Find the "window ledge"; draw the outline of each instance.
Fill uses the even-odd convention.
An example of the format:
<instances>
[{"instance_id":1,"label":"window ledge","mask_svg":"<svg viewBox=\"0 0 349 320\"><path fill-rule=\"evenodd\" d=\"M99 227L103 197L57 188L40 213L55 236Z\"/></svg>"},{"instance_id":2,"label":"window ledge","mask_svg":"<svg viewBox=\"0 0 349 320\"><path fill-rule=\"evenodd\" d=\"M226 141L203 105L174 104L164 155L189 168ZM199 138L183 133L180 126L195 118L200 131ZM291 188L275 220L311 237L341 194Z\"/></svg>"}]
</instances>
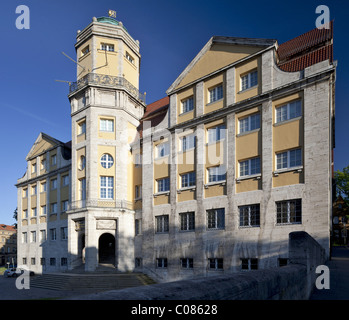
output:
<instances>
[{"instance_id":1,"label":"window ledge","mask_svg":"<svg viewBox=\"0 0 349 320\"><path fill-rule=\"evenodd\" d=\"M255 85L251 87L241 90L238 92L236 93L240 94L256 88L258 88L258 84L256 85Z\"/></svg>"},{"instance_id":2,"label":"window ledge","mask_svg":"<svg viewBox=\"0 0 349 320\"><path fill-rule=\"evenodd\" d=\"M222 186L226 185L226 180L221 180L223 181L208 182L210 183L204 184L204 188L206 189L212 186L217 185L222 185Z\"/></svg>"},{"instance_id":3,"label":"window ledge","mask_svg":"<svg viewBox=\"0 0 349 320\"><path fill-rule=\"evenodd\" d=\"M194 111L194 108L188 111L183 112L178 114L179 117L182 116L189 114L189 113Z\"/></svg>"},{"instance_id":4,"label":"window ledge","mask_svg":"<svg viewBox=\"0 0 349 320\"><path fill-rule=\"evenodd\" d=\"M170 193L170 191L165 191L163 192L158 192L154 194L153 195L154 199L155 198L159 196L164 195L168 196Z\"/></svg>"},{"instance_id":5,"label":"window ledge","mask_svg":"<svg viewBox=\"0 0 349 320\"><path fill-rule=\"evenodd\" d=\"M224 100L224 98L220 98L220 99L207 103L206 106L208 106L212 105L216 103Z\"/></svg>"},{"instance_id":6,"label":"window ledge","mask_svg":"<svg viewBox=\"0 0 349 320\"><path fill-rule=\"evenodd\" d=\"M138 197L140 198L135 198L134 200L135 202L140 201L142 201L142 197Z\"/></svg>"},{"instance_id":7,"label":"window ledge","mask_svg":"<svg viewBox=\"0 0 349 320\"><path fill-rule=\"evenodd\" d=\"M181 192L188 191L194 191L196 190L196 186L191 186L189 187L185 187L178 189L177 188L177 193L180 194Z\"/></svg>"},{"instance_id":8,"label":"window ledge","mask_svg":"<svg viewBox=\"0 0 349 320\"><path fill-rule=\"evenodd\" d=\"M281 169L273 171L273 176L276 177L280 174L288 172L300 173L303 172L303 166L298 166L296 167Z\"/></svg>"},{"instance_id":9,"label":"window ledge","mask_svg":"<svg viewBox=\"0 0 349 320\"><path fill-rule=\"evenodd\" d=\"M260 131L260 128L256 128L258 129L255 129L243 132L236 135L236 137L244 136L245 135Z\"/></svg>"},{"instance_id":10,"label":"window ledge","mask_svg":"<svg viewBox=\"0 0 349 320\"><path fill-rule=\"evenodd\" d=\"M261 174L253 174L255 175L250 175L237 178L236 179L236 183L240 183L241 181L250 179L259 180L261 179Z\"/></svg>"}]
</instances>

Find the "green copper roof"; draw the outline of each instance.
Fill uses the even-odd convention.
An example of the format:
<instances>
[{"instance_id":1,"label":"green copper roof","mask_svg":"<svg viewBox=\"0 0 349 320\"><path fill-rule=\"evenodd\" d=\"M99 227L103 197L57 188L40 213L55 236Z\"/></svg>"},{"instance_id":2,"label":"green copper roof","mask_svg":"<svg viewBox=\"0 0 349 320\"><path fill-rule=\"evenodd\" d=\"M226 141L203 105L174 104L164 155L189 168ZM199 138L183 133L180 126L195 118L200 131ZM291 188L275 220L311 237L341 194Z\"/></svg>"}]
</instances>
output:
<instances>
[{"instance_id":1,"label":"green copper roof","mask_svg":"<svg viewBox=\"0 0 349 320\"><path fill-rule=\"evenodd\" d=\"M102 23L106 23L118 26L120 22L115 19L110 17L100 17L96 19L98 20L97 21ZM127 31L127 29L122 25L125 30Z\"/></svg>"}]
</instances>

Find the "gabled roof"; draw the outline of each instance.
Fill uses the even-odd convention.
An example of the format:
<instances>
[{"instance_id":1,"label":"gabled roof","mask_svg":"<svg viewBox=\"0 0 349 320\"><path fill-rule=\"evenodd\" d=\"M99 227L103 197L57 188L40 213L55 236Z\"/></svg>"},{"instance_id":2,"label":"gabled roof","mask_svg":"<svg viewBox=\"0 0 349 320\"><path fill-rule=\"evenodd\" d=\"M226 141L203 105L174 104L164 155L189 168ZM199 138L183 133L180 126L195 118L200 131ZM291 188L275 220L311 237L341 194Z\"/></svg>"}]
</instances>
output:
<instances>
[{"instance_id":1,"label":"gabled roof","mask_svg":"<svg viewBox=\"0 0 349 320\"><path fill-rule=\"evenodd\" d=\"M3 230L15 232L17 231L15 227L13 226L2 224L0 224L0 231Z\"/></svg>"},{"instance_id":2,"label":"gabled roof","mask_svg":"<svg viewBox=\"0 0 349 320\"><path fill-rule=\"evenodd\" d=\"M26 158L27 162L29 160L37 154L43 153L43 152L56 146L64 146L68 148L69 148L69 143L66 144L42 132L41 131L38 137L27 155Z\"/></svg>"},{"instance_id":3,"label":"gabled roof","mask_svg":"<svg viewBox=\"0 0 349 320\"><path fill-rule=\"evenodd\" d=\"M299 71L314 64L327 60L331 63L333 62L333 21L330 21L328 30L324 28L320 29L316 28L301 35L282 44L280 44L277 50L277 55L279 59L278 65L281 70L288 72L292 72Z\"/></svg>"},{"instance_id":4,"label":"gabled roof","mask_svg":"<svg viewBox=\"0 0 349 320\"><path fill-rule=\"evenodd\" d=\"M210 57L208 60L211 68L211 72L216 71L217 68L226 66L247 56L275 44L277 40L271 39L241 38L235 37L213 36L206 44L191 62L178 77L166 92L168 94L178 87L182 86L183 79L193 71L196 67L200 69L197 65L211 49L217 55L220 51L226 53L225 59L219 56L214 58ZM225 50L218 50L214 48L220 48L224 46Z\"/></svg>"}]
</instances>

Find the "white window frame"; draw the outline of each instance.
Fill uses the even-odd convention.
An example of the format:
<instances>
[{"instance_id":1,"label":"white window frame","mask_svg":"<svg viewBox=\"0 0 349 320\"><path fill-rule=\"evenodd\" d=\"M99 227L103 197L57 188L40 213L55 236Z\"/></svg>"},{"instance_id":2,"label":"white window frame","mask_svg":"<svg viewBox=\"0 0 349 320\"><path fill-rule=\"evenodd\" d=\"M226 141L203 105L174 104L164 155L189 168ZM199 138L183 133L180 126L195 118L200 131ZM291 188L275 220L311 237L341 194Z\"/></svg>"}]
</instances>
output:
<instances>
[{"instance_id":1,"label":"white window frame","mask_svg":"<svg viewBox=\"0 0 349 320\"><path fill-rule=\"evenodd\" d=\"M86 133L86 122L85 120L78 123L78 135L80 135Z\"/></svg>"},{"instance_id":2,"label":"white window frame","mask_svg":"<svg viewBox=\"0 0 349 320\"><path fill-rule=\"evenodd\" d=\"M100 198L103 199L114 199L114 177L110 176L100 176ZM105 184L104 182L105 179ZM104 193L105 190L105 195ZM111 197L110 195L111 193Z\"/></svg>"},{"instance_id":3,"label":"white window frame","mask_svg":"<svg viewBox=\"0 0 349 320\"><path fill-rule=\"evenodd\" d=\"M207 222L207 229L210 230L221 230L225 229L225 208L217 208L219 209L214 209L206 210ZM212 213L214 213L214 226L210 225L210 220L209 215ZM219 214L220 214L221 222L220 226L218 223Z\"/></svg>"},{"instance_id":4,"label":"white window frame","mask_svg":"<svg viewBox=\"0 0 349 320\"><path fill-rule=\"evenodd\" d=\"M212 143L214 143L225 139L226 135L226 125L224 124L220 124L220 125L213 127L207 129L207 140L209 144Z\"/></svg>"},{"instance_id":5,"label":"white window frame","mask_svg":"<svg viewBox=\"0 0 349 320\"><path fill-rule=\"evenodd\" d=\"M302 116L302 102L301 98L296 100L292 101L282 105L275 107L275 123L281 123L289 120L298 118ZM292 114L291 111L293 104L295 104L295 114Z\"/></svg>"},{"instance_id":6,"label":"white window frame","mask_svg":"<svg viewBox=\"0 0 349 320\"><path fill-rule=\"evenodd\" d=\"M134 64L134 59L126 50L125 57L130 63Z\"/></svg>"},{"instance_id":7,"label":"white window frame","mask_svg":"<svg viewBox=\"0 0 349 320\"><path fill-rule=\"evenodd\" d=\"M298 168L302 167L302 162L303 164L302 157L302 148L295 148L297 149L293 149L282 152L279 152L275 154L275 160L276 172ZM297 162L295 165L291 165L291 153L293 152L297 152L299 151L300 153L300 158L299 160L296 153L296 160L300 161L300 163ZM281 163L282 167L278 168L278 157L285 157L286 155L286 167L283 166L284 160L283 162L281 158Z\"/></svg>"},{"instance_id":8,"label":"white window frame","mask_svg":"<svg viewBox=\"0 0 349 320\"><path fill-rule=\"evenodd\" d=\"M208 99L209 103L213 103L222 99L223 99L224 95L223 88L223 83L220 84L214 87L209 89L208 92Z\"/></svg>"},{"instance_id":9,"label":"white window frame","mask_svg":"<svg viewBox=\"0 0 349 320\"><path fill-rule=\"evenodd\" d=\"M257 112L259 113L252 114L246 117L239 119L239 134L256 130L260 129L261 123L260 112ZM256 122L254 119L258 116L258 126L254 126Z\"/></svg>"},{"instance_id":10,"label":"white window frame","mask_svg":"<svg viewBox=\"0 0 349 320\"><path fill-rule=\"evenodd\" d=\"M47 213L47 205L42 205L40 209L40 214L42 215L46 215Z\"/></svg>"},{"instance_id":11,"label":"white window frame","mask_svg":"<svg viewBox=\"0 0 349 320\"><path fill-rule=\"evenodd\" d=\"M180 217L180 231L194 231L195 229L195 213L194 211L192 212L185 212L179 213Z\"/></svg>"},{"instance_id":12,"label":"white window frame","mask_svg":"<svg viewBox=\"0 0 349 320\"><path fill-rule=\"evenodd\" d=\"M194 108L194 97L192 96L190 97L185 99L181 101L181 114L183 114L192 111Z\"/></svg>"},{"instance_id":13,"label":"white window frame","mask_svg":"<svg viewBox=\"0 0 349 320\"><path fill-rule=\"evenodd\" d=\"M39 238L40 242L42 242L46 241L46 230L44 229L42 230L40 230Z\"/></svg>"},{"instance_id":14,"label":"white window frame","mask_svg":"<svg viewBox=\"0 0 349 320\"><path fill-rule=\"evenodd\" d=\"M156 181L157 189L157 193L168 192L170 191L170 178L168 177L164 177L166 178L157 179ZM166 190L159 190L164 188L162 186L167 187L168 185L168 190L166 187ZM159 187L161 186L161 188Z\"/></svg>"},{"instance_id":15,"label":"white window frame","mask_svg":"<svg viewBox=\"0 0 349 320\"><path fill-rule=\"evenodd\" d=\"M136 185L135 188L135 200L142 199L142 185Z\"/></svg>"},{"instance_id":16,"label":"white window frame","mask_svg":"<svg viewBox=\"0 0 349 320\"><path fill-rule=\"evenodd\" d=\"M180 177L181 189L186 188L188 188L196 186L196 172L194 171L190 171L192 172L185 173L180 175Z\"/></svg>"},{"instance_id":17,"label":"white window frame","mask_svg":"<svg viewBox=\"0 0 349 320\"><path fill-rule=\"evenodd\" d=\"M100 119L100 131L105 132L114 132L114 119Z\"/></svg>"},{"instance_id":18,"label":"white window frame","mask_svg":"<svg viewBox=\"0 0 349 320\"><path fill-rule=\"evenodd\" d=\"M279 225L301 224L302 224L302 199L298 198L300 199L292 199L288 200L278 201L275 202L276 208L276 224ZM281 203L286 204L287 208L287 210L286 215L287 219L286 223L285 221L278 222L278 212L277 208L278 204L283 204ZM295 202L295 206L296 206L298 201L300 208L300 212L295 211L295 216L299 221L295 221L291 222L291 202Z\"/></svg>"},{"instance_id":19,"label":"white window frame","mask_svg":"<svg viewBox=\"0 0 349 320\"><path fill-rule=\"evenodd\" d=\"M249 205L243 205L238 207L239 211L239 227L260 227L260 208L260 204L253 204ZM255 221L256 219L259 223L253 224L252 221L252 215L254 209L254 213L256 216ZM241 219L244 214L248 215L247 216L247 224L243 224L244 220L245 219ZM247 209L246 212L240 212L245 209ZM257 217L258 215L258 219Z\"/></svg>"},{"instance_id":20,"label":"white window frame","mask_svg":"<svg viewBox=\"0 0 349 320\"><path fill-rule=\"evenodd\" d=\"M158 215L160 216L155 216L155 221L156 225L155 232L158 233L168 233L169 231L169 215Z\"/></svg>"},{"instance_id":21,"label":"white window frame","mask_svg":"<svg viewBox=\"0 0 349 320\"><path fill-rule=\"evenodd\" d=\"M248 160L239 161L239 178L242 178L251 176L260 175L261 173L261 162L260 157L253 157L255 158L246 159ZM252 161L259 159L259 172L253 172L252 174ZM242 175L241 173L242 165L243 167L246 163L247 165L247 169L248 173Z\"/></svg>"},{"instance_id":22,"label":"white window frame","mask_svg":"<svg viewBox=\"0 0 349 320\"><path fill-rule=\"evenodd\" d=\"M220 166L216 166L207 168L207 178L208 184L213 183L217 183L226 181L226 174L227 174L225 165L218 165ZM216 178L211 178L211 177L215 177ZM224 174L224 178L222 177ZM221 172L225 171L224 172L224 173ZM211 179L213 180L210 180Z\"/></svg>"},{"instance_id":23,"label":"white window frame","mask_svg":"<svg viewBox=\"0 0 349 320\"><path fill-rule=\"evenodd\" d=\"M36 231L31 231L31 242L34 243L36 242Z\"/></svg>"},{"instance_id":24,"label":"white window frame","mask_svg":"<svg viewBox=\"0 0 349 320\"><path fill-rule=\"evenodd\" d=\"M167 142L159 143L161 144L156 145L156 158L160 158L168 156L170 153L170 144L167 140Z\"/></svg>"},{"instance_id":25,"label":"white window frame","mask_svg":"<svg viewBox=\"0 0 349 320\"><path fill-rule=\"evenodd\" d=\"M104 154L103 154L100 160L101 166L106 169L108 169L112 167L114 163L114 159L113 158L110 154L106 153Z\"/></svg>"},{"instance_id":26,"label":"white window frame","mask_svg":"<svg viewBox=\"0 0 349 320\"><path fill-rule=\"evenodd\" d=\"M255 69L246 74L241 75L240 78L240 91L244 91L254 87L258 86L258 70Z\"/></svg>"},{"instance_id":27,"label":"white window frame","mask_svg":"<svg viewBox=\"0 0 349 320\"><path fill-rule=\"evenodd\" d=\"M180 137L180 141L181 151L184 152L193 149L195 149L196 145L196 136L195 134L191 134L189 135L188 135Z\"/></svg>"},{"instance_id":28,"label":"white window frame","mask_svg":"<svg viewBox=\"0 0 349 320\"><path fill-rule=\"evenodd\" d=\"M31 211L31 216L33 217L37 217L37 208L35 207L36 208L32 208Z\"/></svg>"},{"instance_id":29,"label":"white window frame","mask_svg":"<svg viewBox=\"0 0 349 320\"><path fill-rule=\"evenodd\" d=\"M113 52L115 51L115 47L114 44L105 43L101 43L100 50L106 51Z\"/></svg>"}]
</instances>

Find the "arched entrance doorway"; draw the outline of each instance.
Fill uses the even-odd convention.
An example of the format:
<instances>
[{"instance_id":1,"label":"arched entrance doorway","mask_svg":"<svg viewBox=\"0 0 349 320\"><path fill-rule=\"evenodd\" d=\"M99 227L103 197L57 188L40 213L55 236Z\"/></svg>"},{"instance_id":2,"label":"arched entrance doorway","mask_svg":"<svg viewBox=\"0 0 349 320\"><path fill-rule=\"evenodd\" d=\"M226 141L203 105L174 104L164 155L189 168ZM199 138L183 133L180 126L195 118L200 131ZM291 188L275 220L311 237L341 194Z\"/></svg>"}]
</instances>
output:
<instances>
[{"instance_id":1,"label":"arched entrance doorway","mask_svg":"<svg viewBox=\"0 0 349 320\"><path fill-rule=\"evenodd\" d=\"M99 240L98 255L99 259L99 263L110 264L111 264L115 265L115 238L112 234L108 233L105 233L100 236Z\"/></svg>"}]
</instances>

